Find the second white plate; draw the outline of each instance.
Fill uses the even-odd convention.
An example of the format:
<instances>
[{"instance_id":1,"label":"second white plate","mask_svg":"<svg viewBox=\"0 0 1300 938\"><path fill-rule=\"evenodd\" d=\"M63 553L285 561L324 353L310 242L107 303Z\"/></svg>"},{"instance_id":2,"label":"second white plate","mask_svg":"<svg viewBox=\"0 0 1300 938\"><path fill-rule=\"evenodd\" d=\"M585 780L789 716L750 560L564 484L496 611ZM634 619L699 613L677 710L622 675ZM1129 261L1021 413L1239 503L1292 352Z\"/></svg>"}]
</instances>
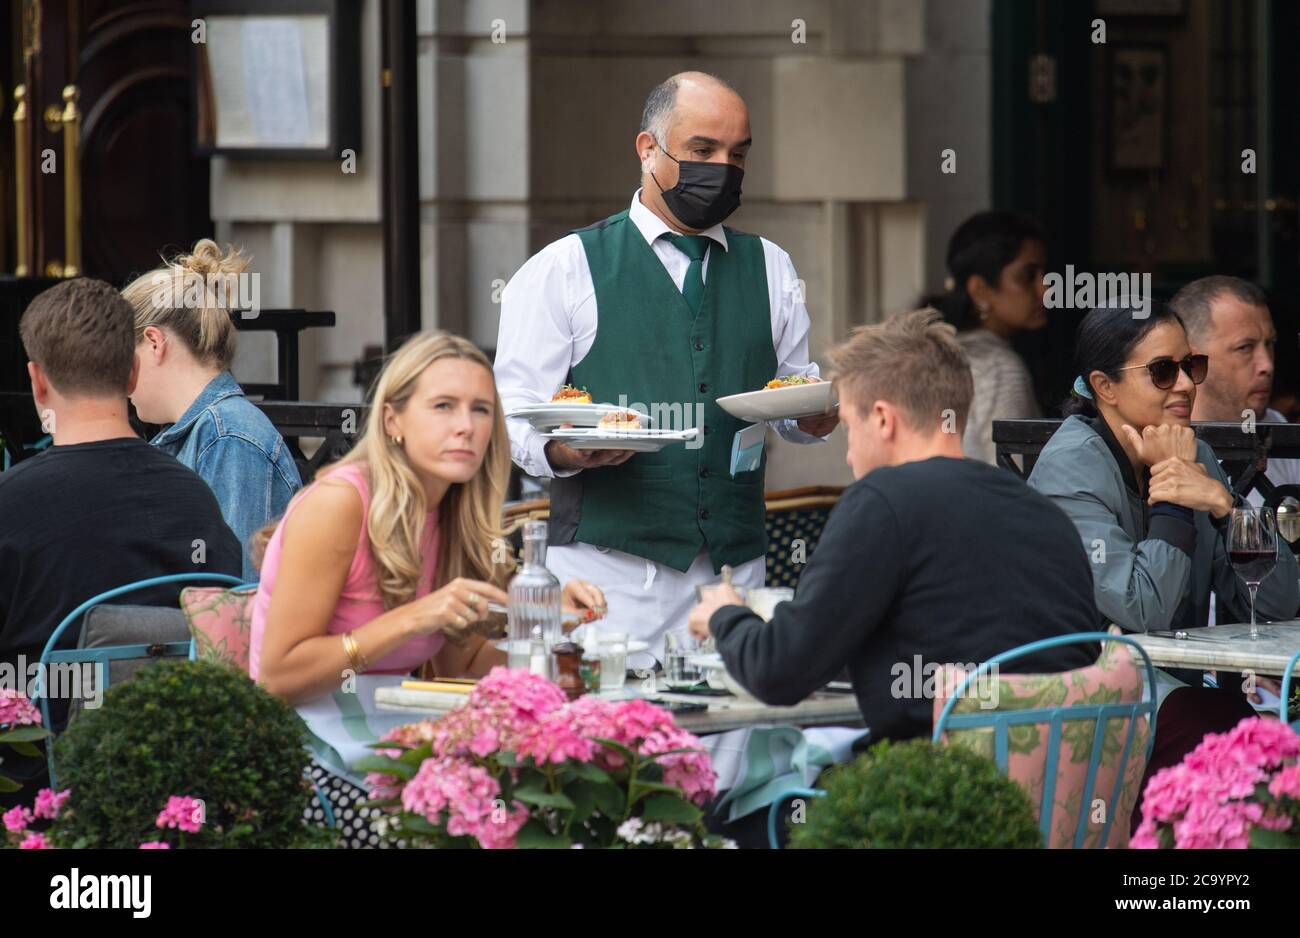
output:
<instances>
[{"instance_id":1,"label":"second white plate","mask_svg":"<svg viewBox=\"0 0 1300 938\"><path fill-rule=\"evenodd\" d=\"M717 403L721 408L737 418L754 422L781 419L789 419L826 413L834 409L838 401L831 382L823 381L815 383L784 388L766 389L718 398Z\"/></svg>"}]
</instances>

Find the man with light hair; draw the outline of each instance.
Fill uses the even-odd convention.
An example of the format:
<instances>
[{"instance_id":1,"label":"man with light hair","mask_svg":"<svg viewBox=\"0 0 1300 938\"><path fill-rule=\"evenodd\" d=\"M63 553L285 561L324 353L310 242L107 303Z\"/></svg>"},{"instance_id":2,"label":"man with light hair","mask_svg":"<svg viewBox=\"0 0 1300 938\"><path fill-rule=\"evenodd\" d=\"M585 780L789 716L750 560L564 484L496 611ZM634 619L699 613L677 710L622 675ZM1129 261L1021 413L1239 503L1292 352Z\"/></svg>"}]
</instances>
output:
<instances>
[{"instance_id":1,"label":"man with light hair","mask_svg":"<svg viewBox=\"0 0 1300 938\"><path fill-rule=\"evenodd\" d=\"M844 490L801 577L794 600L780 604L766 624L724 586L711 590L690 615L690 629L699 637L713 636L729 672L756 697L772 705L795 705L847 667L871 741L927 736L932 728L933 700L915 692L921 681L899 681L899 669L986 661L998 653L1044 638L1097 630L1100 620L1094 604L1092 571L1074 526L1061 510L1008 471L962 456L962 434L974 389L969 365L953 331L935 310L925 308L858 330L832 354L841 418L848 434L848 462L857 481ZM1011 671L1055 672L1087 666L1096 659L1098 648L1073 644L1013 662Z\"/></svg>"},{"instance_id":2,"label":"man with light hair","mask_svg":"<svg viewBox=\"0 0 1300 938\"><path fill-rule=\"evenodd\" d=\"M715 76L684 71L651 90L634 143L642 183L626 210L555 241L525 263L504 288L495 371L505 409L549 401L563 384L585 387L595 403L644 404L653 417L682 414L700 434L688 445L672 444L655 453L574 449L535 430L523 419L508 420L513 460L529 475L550 479L550 567L562 581L578 574L602 588L609 602L605 628L647 640L656 655L665 630L681 626L695 598L695 586L716 580L723 566L731 566L737 586L762 586L766 554L764 465L733 464L733 441L746 424L718 407L717 398L763 389L775 376L819 376L808 354L809 317L790 255L769 240L722 226L738 205L751 134L747 105L733 89ZM785 440L819 443L838 423L834 412L772 423Z\"/></svg>"}]
</instances>

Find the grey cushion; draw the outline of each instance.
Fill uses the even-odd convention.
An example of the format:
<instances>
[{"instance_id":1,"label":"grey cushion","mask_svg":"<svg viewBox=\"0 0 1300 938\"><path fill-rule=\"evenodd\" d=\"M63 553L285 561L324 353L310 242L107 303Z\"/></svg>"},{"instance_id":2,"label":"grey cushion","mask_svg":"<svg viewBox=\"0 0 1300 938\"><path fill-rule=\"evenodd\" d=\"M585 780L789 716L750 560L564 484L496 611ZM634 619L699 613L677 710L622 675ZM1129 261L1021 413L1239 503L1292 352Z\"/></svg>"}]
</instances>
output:
<instances>
[{"instance_id":1,"label":"grey cushion","mask_svg":"<svg viewBox=\"0 0 1300 938\"><path fill-rule=\"evenodd\" d=\"M162 644L172 642L188 642L191 636L185 616L179 608L101 605L92 608L84 616L77 648L85 649L137 644ZM108 663L109 688L117 686L142 668L157 661L158 657L146 655L139 657L113 660ZM72 701L68 719L73 718L80 710L84 699L94 698L95 689L93 683L83 689L82 695Z\"/></svg>"}]
</instances>

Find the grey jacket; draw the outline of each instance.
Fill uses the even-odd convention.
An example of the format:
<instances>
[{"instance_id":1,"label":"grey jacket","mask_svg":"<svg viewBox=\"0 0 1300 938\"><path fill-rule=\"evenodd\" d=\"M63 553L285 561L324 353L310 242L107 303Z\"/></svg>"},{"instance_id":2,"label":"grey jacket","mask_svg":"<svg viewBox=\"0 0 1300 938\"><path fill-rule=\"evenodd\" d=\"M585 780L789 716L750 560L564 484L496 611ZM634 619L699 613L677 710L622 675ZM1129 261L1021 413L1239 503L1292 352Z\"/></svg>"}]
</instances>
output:
<instances>
[{"instance_id":1,"label":"grey jacket","mask_svg":"<svg viewBox=\"0 0 1300 938\"><path fill-rule=\"evenodd\" d=\"M1076 525L1092 564L1096 604L1103 616L1128 631L1179 629L1206 626L1211 592L1216 593L1228 617L1218 621L1249 621L1249 592L1226 559L1226 523L1214 521L1208 512L1196 511L1190 524L1185 520L1186 510L1150 508L1137 492L1137 479L1127 458L1102 418L1068 417L1044 447L1028 482L1062 508ZM1280 538L1277 565L1258 588L1257 607L1260 618L1293 619L1300 604L1300 570L1290 549ZM1197 459L1212 477L1229 484L1209 445L1199 439Z\"/></svg>"}]
</instances>

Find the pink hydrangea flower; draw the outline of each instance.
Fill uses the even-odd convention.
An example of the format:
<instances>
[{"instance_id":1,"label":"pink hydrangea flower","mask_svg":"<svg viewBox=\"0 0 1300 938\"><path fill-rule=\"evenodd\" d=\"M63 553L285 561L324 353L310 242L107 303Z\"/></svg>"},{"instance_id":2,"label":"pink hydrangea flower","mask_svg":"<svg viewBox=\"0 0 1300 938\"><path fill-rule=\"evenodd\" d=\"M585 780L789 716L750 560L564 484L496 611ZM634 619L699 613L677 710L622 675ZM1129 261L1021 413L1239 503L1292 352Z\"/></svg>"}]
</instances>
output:
<instances>
[{"instance_id":1,"label":"pink hydrangea flower","mask_svg":"<svg viewBox=\"0 0 1300 938\"><path fill-rule=\"evenodd\" d=\"M1267 783L1275 799L1300 793L1300 769L1286 762L1300 756L1300 737L1283 721L1255 717L1245 719L1226 734L1208 734L1181 764L1160 770L1148 783L1142 801L1142 822L1130 843L1135 848L1158 848L1160 827L1167 826L1173 833L1176 848L1240 849L1249 846L1250 830L1256 827L1272 830L1290 830L1291 818L1274 810L1267 814L1265 806L1254 800L1258 784Z\"/></svg>"},{"instance_id":2,"label":"pink hydrangea flower","mask_svg":"<svg viewBox=\"0 0 1300 938\"><path fill-rule=\"evenodd\" d=\"M72 793L70 789L57 793L48 788L43 788L37 794L34 813L36 817L51 819L57 818L62 807Z\"/></svg>"},{"instance_id":3,"label":"pink hydrangea flower","mask_svg":"<svg viewBox=\"0 0 1300 938\"><path fill-rule=\"evenodd\" d=\"M42 721L39 709L23 694L12 688L0 688L0 726L40 725Z\"/></svg>"},{"instance_id":4,"label":"pink hydrangea flower","mask_svg":"<svg viewBox=\"0 0 1300 938\"><path fill-rule=\"evenodd\" d=\"M156 827L178 829L184 832L195 833L200 830L204 819L203 802L188 796L173 796L169 797L167 804L156 819Z\"/></svg>"},{"instance_id":5,"label":"pink hydrangea flower","mask_svg":"<svg viewBox=\"0 0 1300 938\"><path fill-rule=\"evenodd\" d=\"M149 841L147 842L142 842L137 849L145 850L146 849L170 849L170 844L164 841Z\"/></svg>"},{"instance_id":6,"label":"pink hydrangea flower","mask_svg":"<svg viewBox=\"0 0 1300 938\"><path fill-rule=\"evenodd\" d=\"M1300 763L1285 766L1270 782L1268 790L1273 797L1280 800L1284 798L1300 801Z\"/></svg>"},{"instance_id":7,"label":"pink hydrangea flower","mask_svg":"<svg viewBox=\"0 0 1300 938\"><path fill-rule=\"evenodd\" d=\"M19 805L3 813L3 824L7 831L18 833L25 831L34 817L30 808Z\"/></svg>"},{"instance_id":8,"label":"pink hydrangea flower","mask_svg":"<svg viewBox=\"0 0 1300 938\"><path fill-rule=\"evenodd\" d=\"M405 810L422 815L433 825L443 824L450 835L474 837L484 847L513 847L515 834L529 816L526 807L518 801L508 810L501 802L499 784L486 769L462 759L444 757L426 759L402 792L402 803Z\"/></svg>"},{"instance_id":9,"label":"pink hydrangea flower","mask_svg":"<svg viewBox=\"0 0 1300 938\"><path fill-rule=\"evenodd\" d=\"M40 833L29 833L27 837L19 844L20 849L28 850L33 849L53 849L47 841L44 834Z\"/></svg>"}]
</instances>

